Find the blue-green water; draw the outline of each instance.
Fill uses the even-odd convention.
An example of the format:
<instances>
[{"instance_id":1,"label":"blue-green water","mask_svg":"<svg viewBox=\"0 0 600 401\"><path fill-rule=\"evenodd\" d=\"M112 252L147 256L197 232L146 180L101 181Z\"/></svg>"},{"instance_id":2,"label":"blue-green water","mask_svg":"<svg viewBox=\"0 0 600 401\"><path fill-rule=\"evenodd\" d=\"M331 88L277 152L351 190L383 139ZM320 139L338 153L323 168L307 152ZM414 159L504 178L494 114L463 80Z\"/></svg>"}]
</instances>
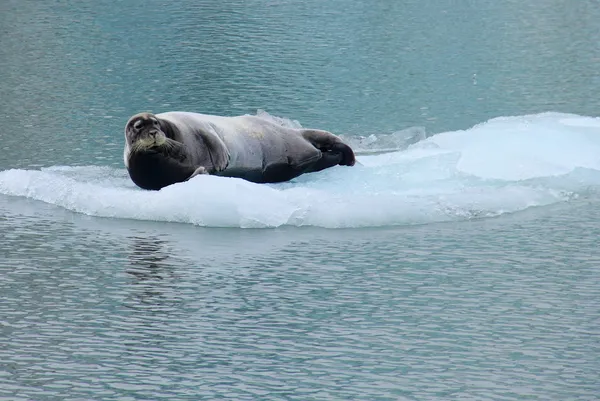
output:
<instances>
[{"instance_id":1,"label":"blue-green water","mask_svg":"<svg viewBox=\"0 0 600 401\"><path fill-rule=\"evenodd\" d=\"M0 11L0 399L21 400L212 400L452 400L597 400L600 393L600 196L600 74L600 9L594 1L558 2L289 1L75 2L2 1ZM122 165L123 127L129 115L141 111L185 110L227 115L260 113L283 123L327 129L344 136L357 149L361 165L306 175L289 183L263 186L232 179L202 177L149 194L132 186Z\"/></svg>"}]
</instances>

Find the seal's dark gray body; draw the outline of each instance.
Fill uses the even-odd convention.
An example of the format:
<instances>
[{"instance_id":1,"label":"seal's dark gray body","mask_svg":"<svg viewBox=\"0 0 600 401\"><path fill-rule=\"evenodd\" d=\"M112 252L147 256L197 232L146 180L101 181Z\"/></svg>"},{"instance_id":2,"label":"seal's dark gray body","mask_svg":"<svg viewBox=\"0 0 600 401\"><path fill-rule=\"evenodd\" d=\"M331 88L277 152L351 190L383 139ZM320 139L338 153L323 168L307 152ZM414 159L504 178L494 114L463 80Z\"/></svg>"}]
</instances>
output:
<instances>
[{"instance_id":1,"label":"seal's dark gray body","mask_svg":"<svg viewBox=\"0 0 600 401\"><path fill-rule=\"evenodd\" d=\"M125 129L126 142L124 154L125 164L134 183L144 189L159 189L171 184L184 181L197 174L208 174L241 178L258 183L272 183L286 181L305 173L318 171L337 165L353 165L355 161L353 150L336 136L326 131L288 128L257 116L222 117L188 112L169 112L160 114L140 113L130 118Z\"/></svg>"}]
</instances>

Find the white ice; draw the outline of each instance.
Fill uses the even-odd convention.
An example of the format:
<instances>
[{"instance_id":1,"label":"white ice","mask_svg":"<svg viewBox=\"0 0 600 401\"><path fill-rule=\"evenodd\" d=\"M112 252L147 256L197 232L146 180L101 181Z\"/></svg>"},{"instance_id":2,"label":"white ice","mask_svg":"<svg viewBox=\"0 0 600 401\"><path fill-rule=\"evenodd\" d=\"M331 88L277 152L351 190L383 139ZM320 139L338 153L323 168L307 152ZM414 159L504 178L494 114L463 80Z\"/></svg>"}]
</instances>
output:
<instances>
[{"instance_id":1,"label":"white ice","mask_svg":"<svg viewBox=\"0 0 600 401\"><path fill-rule=\"evenodd\" d=\"M143 191L131 182L124 168L56 166L39 170L8 170L0 172L0 194L32 198L84 214L115 218L178 222L211 227L275 227L286 225L336 228L398 225L457 220L499 215L568 200L590 187L600 185L600 119L554 112L534 115L496 118L467 130L440 133L393 152L373 155L371 151L377 147L378 136L369 136L366 149L357 149L359 165L351 168L341 166L302 176L290 182L280 184L260 185L233 178L198 176L187 182L173 185L158 191ZM391 141L380 140L386 148Z\"/></svg>"}]
</instances>

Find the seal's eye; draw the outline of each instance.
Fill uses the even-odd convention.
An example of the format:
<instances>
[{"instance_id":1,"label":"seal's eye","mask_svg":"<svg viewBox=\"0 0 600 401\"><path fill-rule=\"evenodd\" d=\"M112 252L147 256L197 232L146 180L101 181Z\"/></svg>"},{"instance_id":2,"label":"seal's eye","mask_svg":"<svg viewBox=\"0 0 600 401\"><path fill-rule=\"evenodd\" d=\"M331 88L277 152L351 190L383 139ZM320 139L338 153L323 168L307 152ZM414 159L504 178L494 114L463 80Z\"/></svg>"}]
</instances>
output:
<instances>
[{"instance_id":1,"label":"seal's eye","mask_svg":"<svg viewBox=\"0 0 600 401\"><path fill-rule=\"evenodd\" d=\"M133 128L137 130L141 129L141 128L143 124L142 120L138 120L133 124Z\"/></svg>"}]
</instances>

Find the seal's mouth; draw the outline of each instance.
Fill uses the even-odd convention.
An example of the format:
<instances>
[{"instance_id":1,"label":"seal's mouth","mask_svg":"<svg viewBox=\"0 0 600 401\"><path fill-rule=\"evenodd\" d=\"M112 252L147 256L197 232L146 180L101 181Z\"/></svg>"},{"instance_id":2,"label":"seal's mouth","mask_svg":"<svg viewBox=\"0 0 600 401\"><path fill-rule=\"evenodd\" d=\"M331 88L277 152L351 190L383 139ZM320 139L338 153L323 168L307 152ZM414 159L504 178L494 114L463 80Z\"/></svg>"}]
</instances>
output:
<instances>
[{"instance_id":1,"label":"seal's mouth","mask_svg":"<svg viewBox=\"0 0 600 401\"><path fill-rule=\"evenodd\" d=\"M137 151L139 151L156 147L160 147L166 145L167 139L163 132L155 130L150 130L138 134L136 139L132 142L132 148Z\"/></svg>"},{"instance_id":2,"label":"seal's mouth","mask_svg":"<svg viewBox=\"0 0 600 401\"><path fill-rule=\"evenodd\" d=\"M134 151L143 151L152 148L162 147L169 144L166 134L162 130L158 119L151 115L146 113L142 113L139 115L131 118L127 125L126 131L126 135L130 144L130 149Z\"/></svg>"}]
</instances>

